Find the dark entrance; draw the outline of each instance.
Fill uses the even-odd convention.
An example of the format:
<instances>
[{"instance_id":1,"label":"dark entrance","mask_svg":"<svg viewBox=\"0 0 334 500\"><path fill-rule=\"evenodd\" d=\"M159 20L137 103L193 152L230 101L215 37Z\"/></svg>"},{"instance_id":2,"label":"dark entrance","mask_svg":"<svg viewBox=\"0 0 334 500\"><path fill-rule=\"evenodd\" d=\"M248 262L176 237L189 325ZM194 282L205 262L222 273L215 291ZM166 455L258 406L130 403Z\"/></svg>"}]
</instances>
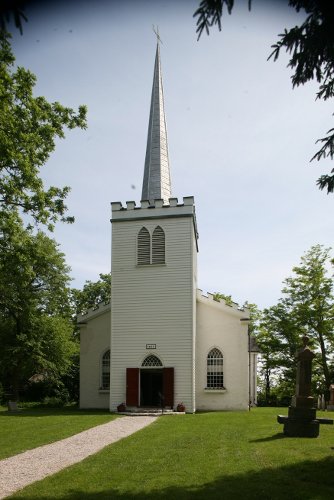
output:
<instances>
[{"instance_id":1,"label":"dark entrance","mask_svg":"<svg viewBox=\"0 0 334 500\"><path fill-rule=\"evenodd\" d=\"M135 368L126 368L126 405L130 407L133 406L135 407L142 406L161 407L161 405L168 408L173 408L174 402L174 367L159 368L154 367L145 369ZM163 396L163 401L161 401L161 393Z\"/></svg>"},{"instance_id":2,"label":"dark entrance","mask_svg":"<svg viewBox=\"0 0 334 500\"><path fill-rule=\"evenodd\" d=\"M163 369L140 369L140 406L148 406L159 407L162 405L163 385Z\"/></svg>"}]
</instances>

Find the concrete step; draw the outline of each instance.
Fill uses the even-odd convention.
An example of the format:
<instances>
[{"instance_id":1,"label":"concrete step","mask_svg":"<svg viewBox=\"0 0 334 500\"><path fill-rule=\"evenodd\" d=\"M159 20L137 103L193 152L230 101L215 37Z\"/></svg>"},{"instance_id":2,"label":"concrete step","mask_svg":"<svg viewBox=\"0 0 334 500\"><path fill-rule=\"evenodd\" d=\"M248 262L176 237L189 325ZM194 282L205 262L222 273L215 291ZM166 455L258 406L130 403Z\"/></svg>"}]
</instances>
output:
<instances>
[{"instance_id":1,"label":"concrete step","mask_svg":"<svg viewBox=\"0 0 334 500\"><path fill-rule=\"evenodd\" d=\"M152 416L173 415L181 415L186 413L184 412L177 412L171 409L152 408L131 408L123 412L119 412L117 413L121 415L132 416Z\"/></svg>"}]
</instances>

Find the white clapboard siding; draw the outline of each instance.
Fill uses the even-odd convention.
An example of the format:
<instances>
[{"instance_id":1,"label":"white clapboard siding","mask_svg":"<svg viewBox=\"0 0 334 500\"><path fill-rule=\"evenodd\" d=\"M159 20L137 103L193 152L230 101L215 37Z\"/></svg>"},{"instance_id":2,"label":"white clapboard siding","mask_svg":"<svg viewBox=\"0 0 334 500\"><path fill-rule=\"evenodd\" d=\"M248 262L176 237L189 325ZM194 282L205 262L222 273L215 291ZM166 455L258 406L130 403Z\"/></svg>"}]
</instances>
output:
<instances>
[{"instance_id":1,"label":"white clapboard siding","mask_svg":"<svg viewBox=\"0 0 334 500\"><path fill-rule=\"evenodd\" d=\"M92 318L88 315L84 315L77 319L80 329L80 408L109 408L109 391L101 390L101 365L103 353L107 351L110 347L110 305L101 307L102 308L94 313Z\"/></svg>"},{"instance_id":2,"label":"white clapboard siding","mask_svg":"<svg viewBox=\"0 0 334 500\"><path fill-rule=\"evenodd\" d=\"M113 212L112 225L112 312L110 409L114 410L118 404L124 401L126 392L126 367L140 367L147 354L153 353L159 357L165 367L174 367L175 380L174 384L174 405L182 401L190 412L195 408L194 393L194 354L196 282L196 253L194 225L192 214L194 206L179 207L167 207L163 210L154 208L131 211ZM144 226L149 231L151 243L151 261L160 263L147 265L138 264L138 234ZM148 217L144 220L118 220L117 215L124 217ZM146 349L146 344L155 344L157 348L152 351ZM162 213L163 217L153 218L155 213ZM143 242L139 237L139 246ZM163 249L163 238L166 244Z\"/></svg>"}]
</instances>

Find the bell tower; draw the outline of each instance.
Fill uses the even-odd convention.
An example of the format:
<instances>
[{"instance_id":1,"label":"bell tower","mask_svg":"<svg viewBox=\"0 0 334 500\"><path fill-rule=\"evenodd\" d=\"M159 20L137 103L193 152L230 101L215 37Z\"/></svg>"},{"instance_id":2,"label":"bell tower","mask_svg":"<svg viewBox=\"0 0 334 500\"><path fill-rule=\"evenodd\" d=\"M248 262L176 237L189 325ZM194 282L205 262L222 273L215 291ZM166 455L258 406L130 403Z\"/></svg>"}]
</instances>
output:
<instances>
[{"instance_id":1,"label":"bell tower","mask_svg":"<svg viewBox=\"0 0 334 500\"><path fill-rule=\"evenodd\" d=\"M195 352L196 320L197 258L197 230L194 201L194 197L183 197L182 201L172 197L160 57L159 42L156 50L143 184L142 199L138 207L134 201L128 201L124 207L120 202L112 202L112 301L110 410L115 411L118 405L123 402L129 407L162 406L174 408L182 401L189 412L195 411Z\"/></svg>"}]
</instances>

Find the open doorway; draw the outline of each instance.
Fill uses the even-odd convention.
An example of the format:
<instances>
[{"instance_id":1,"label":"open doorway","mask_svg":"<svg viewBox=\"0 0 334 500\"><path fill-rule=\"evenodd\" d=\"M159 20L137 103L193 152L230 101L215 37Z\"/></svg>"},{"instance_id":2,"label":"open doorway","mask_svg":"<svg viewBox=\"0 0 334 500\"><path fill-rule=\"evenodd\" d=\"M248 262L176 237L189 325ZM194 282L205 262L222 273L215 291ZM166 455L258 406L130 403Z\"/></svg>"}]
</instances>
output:
<instances>
[{"instance_id":1,"label":"open doorway","mask_svg":"<svg viewBox=\"0 0 334 500\"><path fill-rule=\"evenodd\" d=\"M163 403L162 399L163 395L163 369L153 368L155 369L140 369L140 406L160 407Z\"/></svg>"},{"instance_id":2,"label":"open doorway","mask_svg":"<svg viewBox=\"0 0 334 500\"><path fill-rule=\"evenodd\" d=\"M153 407L161 407L162 405L167 408L173 408L174 402L174 367L152 367L148 368L126 368L126 405L130 407L148 406Z\"/></svg>"}]
</instances>

